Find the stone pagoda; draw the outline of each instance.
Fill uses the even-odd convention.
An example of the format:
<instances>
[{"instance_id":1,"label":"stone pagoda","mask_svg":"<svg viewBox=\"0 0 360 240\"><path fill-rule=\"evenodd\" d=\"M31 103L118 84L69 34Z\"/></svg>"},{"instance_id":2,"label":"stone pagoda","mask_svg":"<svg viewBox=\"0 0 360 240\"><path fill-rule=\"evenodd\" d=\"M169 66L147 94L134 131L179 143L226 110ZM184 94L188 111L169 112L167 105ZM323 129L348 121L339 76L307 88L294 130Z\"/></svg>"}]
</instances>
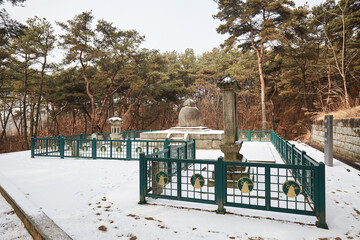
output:
<instances>
[{"instance_id":1,"label":"stone pagoda","mask_svg":"<svg viewBox=\"0 0 360 240\"><path fill-rule=\"evenodd\" d=\"M199 109L195 105L195 101L191 99L187 99L184 103L179 113L178 120L178 125L175 127L171 127L170 129L157 131L148 132L144 132L139 135L142 140L165 140L163 139L188 141L196 138L196 148L201 149L218 149L224 134L222 130L212 130L206 127L199 125L201 124L200 113Z\"/></svg>"}]
</instances>

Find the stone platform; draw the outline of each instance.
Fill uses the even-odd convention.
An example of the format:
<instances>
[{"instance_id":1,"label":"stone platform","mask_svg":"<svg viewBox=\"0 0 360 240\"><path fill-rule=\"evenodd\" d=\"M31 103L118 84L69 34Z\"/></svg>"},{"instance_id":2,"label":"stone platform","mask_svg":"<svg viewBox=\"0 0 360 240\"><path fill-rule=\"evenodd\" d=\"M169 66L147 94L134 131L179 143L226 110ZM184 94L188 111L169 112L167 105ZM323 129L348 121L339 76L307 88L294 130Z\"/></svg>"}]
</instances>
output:
<instances>
[{"instance_id":1,"label":"stone platform","mask_svg":"<svg viewBox=\"0 0 360 240\"><path fill-rule=\"evenodd\" d=\"M223 138L224 132L223 130L213 130L206 128L208 127L204 127L198 126L200 127L173 127L167 130L163 130L148 132L144 132L139 135L142 140L163 140L167 138L170 140L179 141L189 141L196 138L196 149L220 149L220 145Z\"/></svg>"}]
</instances>

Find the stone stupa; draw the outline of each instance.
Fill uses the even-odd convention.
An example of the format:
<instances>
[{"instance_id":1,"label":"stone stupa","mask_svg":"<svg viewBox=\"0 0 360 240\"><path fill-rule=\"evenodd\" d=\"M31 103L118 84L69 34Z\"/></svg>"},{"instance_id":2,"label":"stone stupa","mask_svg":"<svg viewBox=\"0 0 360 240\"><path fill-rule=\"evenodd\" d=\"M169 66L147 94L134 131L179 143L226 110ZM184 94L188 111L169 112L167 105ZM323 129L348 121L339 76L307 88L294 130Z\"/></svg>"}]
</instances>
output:
<instances>
[{"instance_id":1,"label":"stone stupa","mask_svg":"<svg viewBox=\"0 0 360 240\"><path fill-rule=\"evenodd\" d=\"M163 140L167 138L170 140L184 140L188 141L196 138L196 148L201 149L219 149L220 144L224 134L224 131L220 130L212 130L206 127L200 125L200 113L199 109L195 106L195 101L191 99L187 99L184 103L182 108L179 113L178 120L178 126L165 130L158 131L146 132L140 134L140 138L144 140Z\"/></svg>"}]
</instances>

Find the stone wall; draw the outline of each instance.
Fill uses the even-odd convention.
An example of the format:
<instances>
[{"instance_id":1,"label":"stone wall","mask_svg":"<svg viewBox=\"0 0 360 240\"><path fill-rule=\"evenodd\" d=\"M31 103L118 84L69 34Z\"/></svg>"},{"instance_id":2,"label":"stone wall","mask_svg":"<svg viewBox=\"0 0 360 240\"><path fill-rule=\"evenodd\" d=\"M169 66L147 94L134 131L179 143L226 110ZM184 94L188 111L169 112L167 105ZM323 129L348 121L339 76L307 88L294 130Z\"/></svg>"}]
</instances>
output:
<instances>
[{"instance_id":1,"label":"stone wall","mask_svg":"<svg viewBox=\"0 0 360 240\"><path fill-rule=\"evenodd\" d=\"M333 148L334 152L335 152L360 162L360 118L351 118L347 119L333 119ZM311 141L316 144L322 146L324 145L324 120L316 120L312 126Z\"/></svg>"}]
</instances>

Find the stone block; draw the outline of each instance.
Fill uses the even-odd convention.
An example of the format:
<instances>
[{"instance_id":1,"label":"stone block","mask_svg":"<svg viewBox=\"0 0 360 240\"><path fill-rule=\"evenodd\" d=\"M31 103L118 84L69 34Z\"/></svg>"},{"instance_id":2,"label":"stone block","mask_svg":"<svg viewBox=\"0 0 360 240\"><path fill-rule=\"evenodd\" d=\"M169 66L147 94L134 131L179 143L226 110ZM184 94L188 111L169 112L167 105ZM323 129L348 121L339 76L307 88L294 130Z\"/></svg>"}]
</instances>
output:
<instances>
[{"instance_id":1,"label":"stone block","mask_svg":"<svg viewBox=\"0 0 360 240\"><path fill-rule=\"evenodd\" d=\"M222 140L223 136L223 134L202 134L198 137L201 137L198 139L209 140Z\"/></svg>"},{"instance_id":2,"label":"stone block","mask_svg":"<svg viewBox=\"0 0 360 240\"><path fill-rule=\"evenodd\" d=\"M164 140L166 137L168 133L166 132L143 132L145 133L140 133L140 137L143 141L144 139L151 140Z\"/></svg>"},{"instance_id":3,"label":"stone block","mask_svg":"<svg viewBox=\"0 0 360 240\"><path fill-rule=\"evenodd\" d=\"M212 140L196 140L196 148L199 149L211 149L212 145Z\"/></svg>"},{"instance_id":4,"label":"stone block","mask_svg":"<svg viewBox=\"0 0 360 240\"><path fill-rule=\"evenodd\" d=\"M220 144L223 142L220 140L213 140L212 143L212 149L220 149Z\"/></svg>"}]
</instances>

